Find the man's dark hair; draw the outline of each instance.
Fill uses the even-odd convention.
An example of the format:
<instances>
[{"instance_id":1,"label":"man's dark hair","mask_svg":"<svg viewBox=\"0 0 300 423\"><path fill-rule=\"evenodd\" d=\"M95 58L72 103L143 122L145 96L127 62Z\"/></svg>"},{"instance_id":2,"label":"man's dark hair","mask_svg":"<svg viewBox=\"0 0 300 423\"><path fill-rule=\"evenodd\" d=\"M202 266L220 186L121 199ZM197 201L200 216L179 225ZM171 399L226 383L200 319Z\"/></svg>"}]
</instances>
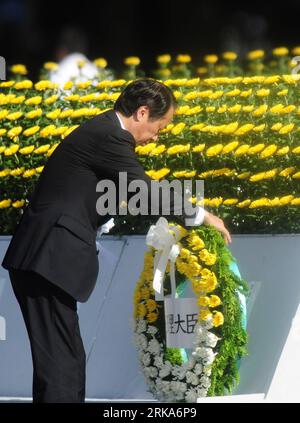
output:
<instances>
[{"instance_id":1,"label":"man's dark hair","mask_svg":"<svg viewBox=\"0 0 300 423\"><path fill-rule=\"evenodd\" d=\"M130 83L122 92L115 103L114 110L118 111L125 116L128 117L132 116L137 109L142 106L149 106L149 118L153 120L158 119L165 115L172 105L175 109L177 104L176 99L171 89L159 81L149 78L141 78Z\"/></svg>"}]
</instances>

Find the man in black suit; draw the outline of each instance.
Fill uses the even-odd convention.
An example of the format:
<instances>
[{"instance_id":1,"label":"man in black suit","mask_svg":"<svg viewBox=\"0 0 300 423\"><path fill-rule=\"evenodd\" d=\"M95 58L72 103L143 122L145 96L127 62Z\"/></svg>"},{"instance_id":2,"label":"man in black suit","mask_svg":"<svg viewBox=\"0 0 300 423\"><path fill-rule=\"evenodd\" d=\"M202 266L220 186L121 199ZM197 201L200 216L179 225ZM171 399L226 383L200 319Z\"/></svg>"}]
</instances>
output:
<instances>
[{"instance_id":1,"label":"man in black suit","mask_svg":"<svg viewBox=\"0 0 300 423\"><path fill-rule=\"evenodd\" d=\"M137 158L135 152L136 144L158 139L159 131L171 122L176 105L176 101L170 89L160 82L145 78L133 82L126 87L115 104L114 108L83 123L60 144L48 160L41 174L29 203L23 214L10 243L2 264L4 268L8 269L14 292L21 308L30 341L33 364L33 402L85 402L85 353L79 329L76 301L84 302L88 299L95 285L98 273L98 260L95 241L98 228L111 217L99 215L96 210L97 195L96 188L98 181L105 179L112 180L118 188L118 177L120 172L127 172L127 182L138 179L145 181L149 187L151 182ZM194 224L211 224L221 231L227 242L231 241L230 236L221 219L198 207Z\"/></svg>"}]
</instances>

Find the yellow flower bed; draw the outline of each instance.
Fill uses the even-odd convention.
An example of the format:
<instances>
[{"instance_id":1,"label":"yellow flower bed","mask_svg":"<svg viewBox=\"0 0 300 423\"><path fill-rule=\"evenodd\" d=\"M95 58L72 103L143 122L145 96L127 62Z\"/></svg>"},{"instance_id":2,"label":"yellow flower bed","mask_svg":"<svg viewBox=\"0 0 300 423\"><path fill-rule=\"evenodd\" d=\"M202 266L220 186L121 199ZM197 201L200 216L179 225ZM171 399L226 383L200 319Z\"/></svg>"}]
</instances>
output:
<instances>
[{"instance_id":1,"label":"yellow flower bed","mask_svg":"<svg viewBox=\"0 0 300 423\"><path fill-rule=\"evenodd\" d=\"M267 198L267 209L281 204L280 197L293 195L295 199L299 197L300 145L300 131L299 74L268 75L181 79L168 79L163 82L174 91L178 104L173 123L161 131L159 142L137 147L136 151L148 174L155 179L168 178L205 179L205 195L214 207L220 207L220 212L232 209L234 214L240 208L256 208L252 204L261 204L260 199ZM58 144L84 121L113 107L114 103L127 83L125 79L78 83L69 81L61 92L55 84L47 80L36 82L24 79L20 81L6 81L0 83L0 153L1 167L0 174L2 190L0 201L10 198L13 202L22 200L21 186L24 182L24 174L28 181L37 179L39 174L34 169L41 169ZM293 200L284 205L297 213L298 202ZM187 56L177 58L181 64L189 63ZM137 64L137 57L126 60L129 65ZM161 56L160 60L162 64L168 63L168 57ZM207 63L211 65L215 58L207 57ZM220 197L224 198L222 202L211 201ZM233 56L229 54L226 60L233 60ZM242 219L248 218L245 210ZM24 73L24 68L16 69ZM23 168L23 172L14 171ZM27 191L23 184L23 192Z\"/></svg>"}]
</instances>

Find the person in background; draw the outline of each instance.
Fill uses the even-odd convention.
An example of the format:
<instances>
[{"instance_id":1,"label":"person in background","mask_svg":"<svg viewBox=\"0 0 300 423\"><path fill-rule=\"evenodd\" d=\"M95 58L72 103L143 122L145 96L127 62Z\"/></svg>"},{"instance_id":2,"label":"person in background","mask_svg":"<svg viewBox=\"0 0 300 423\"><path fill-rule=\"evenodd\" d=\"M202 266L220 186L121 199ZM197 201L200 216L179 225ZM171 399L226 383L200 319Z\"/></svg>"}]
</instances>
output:
<instances>
[{"instance_id":1,"label":"person in background","mask_svg":"<svg viewBox=\"0 0 300 423\"><path fill-rule=\"evenodd\" d=\"M81 81L92 80L98 76L98 68L87 58L88 48L88 41L85 33L78 28L74 27L69 27L62 31L55 53L55 59L58 63L58 68L50 72L50 80L55 83L58 83L60 87L63 87L65 83L71 80L77 82Z\"/></svg>"}]
</instances>

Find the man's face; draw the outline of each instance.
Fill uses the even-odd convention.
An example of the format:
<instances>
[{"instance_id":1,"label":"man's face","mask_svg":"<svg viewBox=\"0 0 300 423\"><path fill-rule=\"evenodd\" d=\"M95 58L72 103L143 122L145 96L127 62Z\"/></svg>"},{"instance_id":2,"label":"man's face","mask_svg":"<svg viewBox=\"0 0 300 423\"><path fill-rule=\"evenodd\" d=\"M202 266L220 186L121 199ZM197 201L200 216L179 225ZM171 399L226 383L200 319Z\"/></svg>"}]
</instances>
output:
<instances>
[{"instance_id":1,"label":"man's face","mask_svg":"<svg viewBox=\"0 0 300 423\"><path fill-rule=\"evenodd\" d=\"M149 110L147 106L141 106L136 112L135 116L136 126L135 139L137 144L144 144L151 141L157 141L159 132L163 129L172 121L174 113L174 108L171 106L164 116L155 120L149 119Z\"/></svg>"}]
</instances>

